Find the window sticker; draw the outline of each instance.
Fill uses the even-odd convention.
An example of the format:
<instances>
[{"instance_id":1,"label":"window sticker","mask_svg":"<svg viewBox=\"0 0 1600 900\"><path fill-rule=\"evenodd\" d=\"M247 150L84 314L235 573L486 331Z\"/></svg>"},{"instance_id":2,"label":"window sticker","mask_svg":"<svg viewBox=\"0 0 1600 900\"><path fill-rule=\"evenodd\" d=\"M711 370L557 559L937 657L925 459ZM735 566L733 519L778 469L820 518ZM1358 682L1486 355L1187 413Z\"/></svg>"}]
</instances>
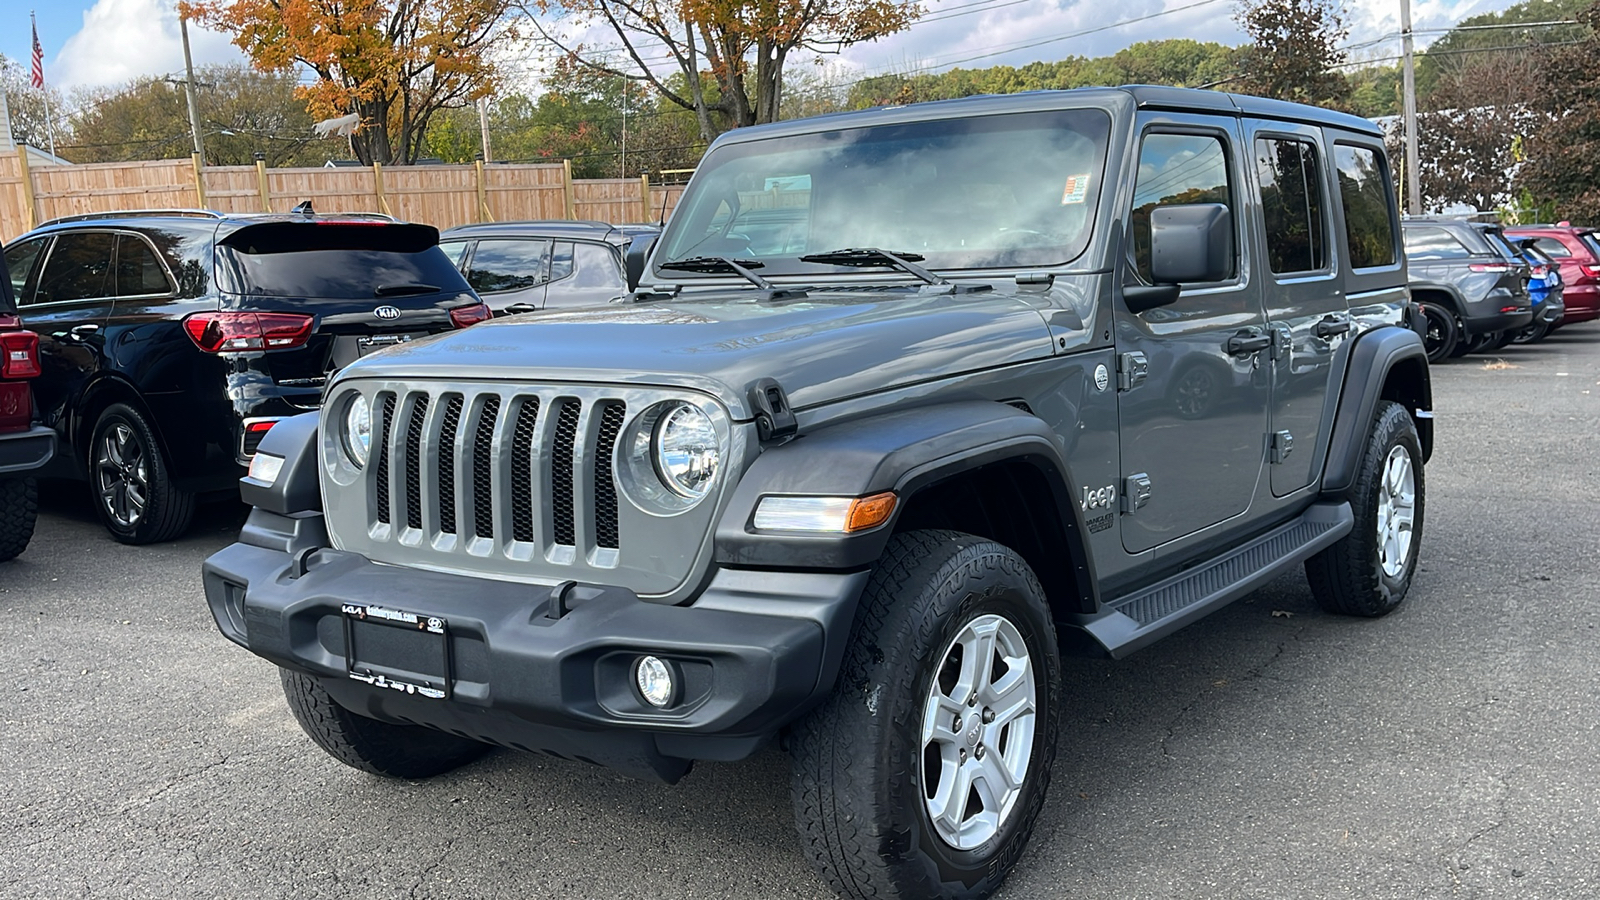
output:
<instances>
[{"instance_id":1,"label":"window sticker","mask_svg":"<svg viewBox=\"0 0 1600 900\"><path fill-rule=\"evenodd\" d=\"M1086 202L1091 176L1087 174L1082 174L1067 177L1061 202L1062 205L1081 204Z\"/></svg>"}]
</instances>

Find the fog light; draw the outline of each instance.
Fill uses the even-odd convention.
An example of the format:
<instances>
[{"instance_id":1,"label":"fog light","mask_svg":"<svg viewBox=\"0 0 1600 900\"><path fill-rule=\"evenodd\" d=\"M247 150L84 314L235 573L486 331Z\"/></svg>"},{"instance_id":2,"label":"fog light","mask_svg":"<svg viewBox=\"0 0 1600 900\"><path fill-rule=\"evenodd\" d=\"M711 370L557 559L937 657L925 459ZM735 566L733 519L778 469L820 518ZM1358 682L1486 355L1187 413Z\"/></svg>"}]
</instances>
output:
<instances>
[{"instance_id":1,"label":"fog light","mask_svg":"<svg viewBox=\"0 0 1600 900\"><path fill-rule=\"evenodd\" d=\"M653 656L644 656L639 659L635 666L636 682L640 694L647 703L656 708L664 708L670 705L674 699L675 689L670 668L666 662Z\"/></svg>"},{"instance_id":2,"label":"fog light","mask_svg":"<svg viewBox=\"0 0 1600 900\"><path fill-rule=\"evenodd\" d=\"M253 480L263 483L270 486L274 484L285 462L284 458L269 454L257 452L253 457L249 466L248 477Z\"/></svg>"}]
</instances>

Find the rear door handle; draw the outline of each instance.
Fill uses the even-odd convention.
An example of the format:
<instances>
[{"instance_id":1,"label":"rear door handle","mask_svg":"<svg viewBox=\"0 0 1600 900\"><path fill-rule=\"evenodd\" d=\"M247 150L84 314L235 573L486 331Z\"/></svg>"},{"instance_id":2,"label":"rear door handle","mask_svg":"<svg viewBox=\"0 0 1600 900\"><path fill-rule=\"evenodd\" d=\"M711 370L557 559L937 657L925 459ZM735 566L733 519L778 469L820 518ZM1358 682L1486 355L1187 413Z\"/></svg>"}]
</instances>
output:
<instances>
[{"instance_id":1,"label":"rear door handle","mask_svg":"<svg viewBox=\"0 0 1600 900\"><path fill-rule=\"evenodd\" d=\"M529 313L537 311L537 307L529 303L516 303L510 305L505 308L504 312L508 314L518 314Z\"/></svg>"},{"instance_id":2,"label":"rear door handle","mask_svg":"<svg viewBox=\"0 0 1600 900\"><path fill-rule=\"evenodd\" d=\"M1351 328L1350 319L1329 315L1320 320L1314 327L1314 334L1320 338L1328 338L1340 334L1347 333Z\"/></svg>"},{"instance_id":3,"label":"rear door handle","mask_svg":"<svg viewBox=\"0 0 1600 900\"><path fill-rule=\"evenodd\" d=\"M1271 339L1268 334L1252 329L1237 332L1227 340L1225 347L1227 353L1232 356L1248 356L1268 348L1271 344Z\"/></svg>"},{"instance_id":4,"label":"rear door handle","mask_svg":"<svg viewBox=\"0 0 1600 900\"><path fill-rule=\"evenodd\" d=\"M97 324L83 324L71 328L69 333L74 340L81 340L95 334L99 331L101 326Z\"/></svg>"}]
</instances>

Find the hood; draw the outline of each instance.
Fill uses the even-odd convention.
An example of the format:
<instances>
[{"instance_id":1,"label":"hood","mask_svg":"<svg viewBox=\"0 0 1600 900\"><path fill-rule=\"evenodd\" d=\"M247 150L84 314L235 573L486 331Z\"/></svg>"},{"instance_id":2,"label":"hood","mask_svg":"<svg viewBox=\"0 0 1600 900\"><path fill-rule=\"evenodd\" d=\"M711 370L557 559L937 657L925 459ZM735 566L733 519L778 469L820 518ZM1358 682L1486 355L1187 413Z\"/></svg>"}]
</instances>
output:
<instances>
[{"instance_id":1,"label":"hood","mask_svg":"<svg viewBox=\"0 0 1600 900\"><path fill-rule=\"evenodd\" d=\"M756 380L771 376L784 387L792 407L802 409L844 398L1052 355L1052 335L1035 306L1004 290L941 295L915 288L815 289L803 297L765 301L752 291L709 292L694 298L527 314L501 319L371 354L342 371L338 378L468 378L500 381L614 383L685 387L715 395L738 421L751 418L746 392Z\"/></svg>"}]
</instances>

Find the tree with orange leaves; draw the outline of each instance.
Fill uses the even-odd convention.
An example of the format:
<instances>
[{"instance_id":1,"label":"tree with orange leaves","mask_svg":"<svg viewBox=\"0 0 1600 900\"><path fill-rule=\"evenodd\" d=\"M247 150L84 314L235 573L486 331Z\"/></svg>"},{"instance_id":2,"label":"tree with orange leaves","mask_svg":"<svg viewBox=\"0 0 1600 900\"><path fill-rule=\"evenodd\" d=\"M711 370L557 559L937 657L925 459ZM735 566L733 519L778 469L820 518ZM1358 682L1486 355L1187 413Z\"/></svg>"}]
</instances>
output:
<instances>
[{"instance_id":1,"label":"tree with orange leaves","mask_svg":"<svg viewBox=\"0 0 1600 900\"><path fill-rule=\"evenodd\" d=\"M783 68L790 54L798 49L831 52L903 30L923 13L916 0L535 0L539 9L561 8L585 23L603 23L613 29L636 70L627 72L588 57L580 48L563 48L591 68L647 82L665 99L697 114L703 140L715 135L711 112L719 113L724 125L736 127L777 121L780 106ZM683 86L653 70L641 53L641 46L657 52L663 44ZM707 69L714 80L715 99L702 80Z\"/></svg>"},{"instance_id":2,"label":"tree with orange leaves","mask_svg":"<svg viewBox=\"0 0 1600 900\"><path fill-rule=\"evenodd\" d=\"M514 24L506 19L513 0L198 0L180 3L180 12L207 27L228 33L259 70L284 72L304 65L317 79L297 89L314 118L325 119L348 115L359 115L359 125L350 140L361 163L408 164L416 158L432 118L439 110L468 105L493 91L496 74L494 50L519 36Z\"/></svg>"}]
</instances>

